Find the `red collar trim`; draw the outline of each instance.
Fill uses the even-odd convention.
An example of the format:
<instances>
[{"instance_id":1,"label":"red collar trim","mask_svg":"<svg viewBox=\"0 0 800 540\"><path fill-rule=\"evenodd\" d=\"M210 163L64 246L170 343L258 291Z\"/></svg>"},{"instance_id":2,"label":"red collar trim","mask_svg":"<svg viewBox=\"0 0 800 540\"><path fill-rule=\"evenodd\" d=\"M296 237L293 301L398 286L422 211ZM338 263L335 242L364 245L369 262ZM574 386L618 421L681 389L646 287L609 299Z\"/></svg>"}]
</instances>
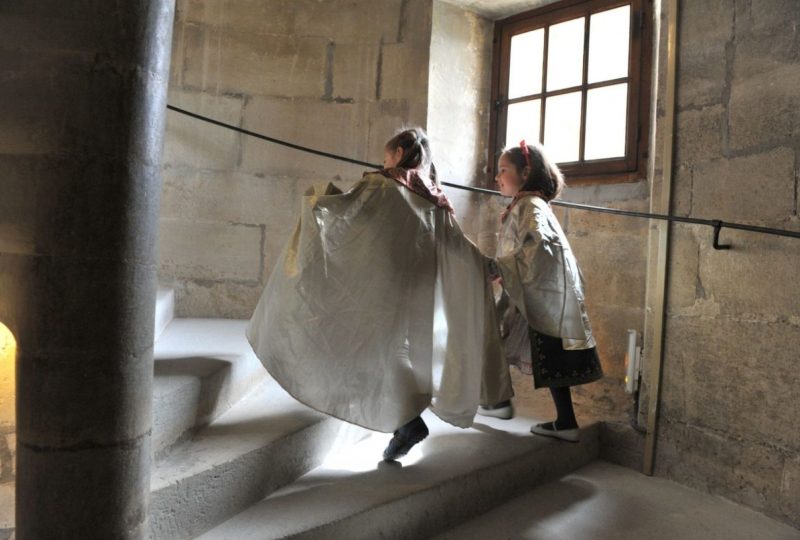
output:
<instances>
[{"instance_id":1,"label":"red collar trim","mask_svg":"<svg viewBox=\"0 0 800 540\"><path fill-rule=\"evenodd\" d=\"M441 188L432 181L426 178L421 177L417 171L412 169L395 168L379 170L379 173L397 182L414 193L424 198L438 207L447 209L451 213L455 212L449 200Z\"/></svg>"}]
</instances>

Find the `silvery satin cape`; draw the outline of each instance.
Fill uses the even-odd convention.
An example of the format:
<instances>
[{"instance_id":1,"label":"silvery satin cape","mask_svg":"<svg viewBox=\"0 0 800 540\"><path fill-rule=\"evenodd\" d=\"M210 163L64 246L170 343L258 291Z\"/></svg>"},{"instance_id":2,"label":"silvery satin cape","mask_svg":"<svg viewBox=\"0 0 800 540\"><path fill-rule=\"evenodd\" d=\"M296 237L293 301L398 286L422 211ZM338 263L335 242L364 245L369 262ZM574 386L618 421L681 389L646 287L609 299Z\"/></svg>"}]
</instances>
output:
<instances>
[{"instance_id":1,"label":"silvery satin cape","mask_svg":"<svg viewBox=\"0 0 800 540\"><path fill-rule=\"evenodd\" d=\"M344 193L331 184L310 189L303 199L300 219L272 273L247 329L248 340L268 371L295 398L314 409L373 430L391 432L418 415L428 406L443 420L460 427L470 427L482 394L487 403L496 403L511 396L510 381L503 354L489 281L487 261L470 241L464 237L448 208L426 199L381 173L366 173L361 181Z\"/></svg>"},{"instance_id":2,"label":"silvery satin cape","mask_svg":"<svg viewBox=\"0 0 800 540\"><path fill-rule=\"evenodd\" d=\"M596 346L585 307L583 278L566 236L547 202L538 196L528 195L515 200L505 216L502 223L496 263L503 279L503 285L511 303L515 306L534 330L547 335L562 338L564 350L586 349Z\"/></svg>"}]
</instances>

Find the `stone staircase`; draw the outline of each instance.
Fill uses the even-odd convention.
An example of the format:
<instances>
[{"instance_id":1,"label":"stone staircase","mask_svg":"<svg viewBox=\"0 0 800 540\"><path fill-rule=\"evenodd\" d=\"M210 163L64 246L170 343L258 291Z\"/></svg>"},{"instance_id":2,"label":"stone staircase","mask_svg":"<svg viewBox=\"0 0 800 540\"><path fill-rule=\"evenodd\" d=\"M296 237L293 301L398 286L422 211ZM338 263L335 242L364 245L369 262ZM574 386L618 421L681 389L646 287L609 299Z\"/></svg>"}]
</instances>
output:
<instances>
[{"instance_id":1,"label":"stone staircase","mask_svg":"<svg viewBox=\"0 0 800 540\"><path fill-rule=\"evenodd\" d=\"M153 403L153 449L155 459L151 476L150 537L161 539L193 538L257 502L276 489L293 481L318 465L328 453L339 445L352 443L367 433L311 410L295 401L270 378L246 341L245 332L247 321L215 319L174 319L174 294L160 289L157 303Z\"/></svg>"},{"instance_id":2,"label":"stone staircase","mask_svg":"<svg viewBox=\"0 0 800 540\"><path fill-rule=\"evenodd\" d=\"M472 429L453 428L427 411L424 416L432 434L399 463L383 463L380 458L390 436L361 429L314 411L292 399L267 373L245 339L246 321L217 319L174 319L174 292L160 287L157 298L152 440L154 456L151 481L149 538L158 540L191 538L239 540L285 538L321 539L426 538L446 531L530 489L567 474L595 460L599 453L599 427L592 424L583 430L581 443L576 445L530 436L528 429L534 419L521 416L509 421L478 417ZM11 520L0 532L0 539L13 538L13 486L2 500Z\"/></svg>"},{"instance_id":3,"label":"stone staircase","mask_svg":"<svg viewBox=\"0 0 800 540\"><path fill-rule=\"evenodd\" d=\"M309 409L292 398L267 374L245 340L246 321L215 319L174 319L174 293L160 288L157 302L153 408L153 452L149 537L153 539L256 540L282 538L305 539L365 539L484 538L501 537L531 526L524 499L533 497L559 510L575 498L564 497L564 478L576 471L597 471L599 454L600 426L592 423L582 430L582 443L572 444L531 436L528 429L537 420L523 414L509 421L478 417L472 428L464 430L447 425L428 411L423 414L431 435L399 463L385 463L379 458L390 436L361 429ZM0 504L0 540L13 539L13 485L2 485ZM508 524L507 513L525 514L524 527ZM611 502L601 501L595 511L605 511ZM571 530L572 516L558 526ZM592 462L595 469L581 468ZM627 486L632 480L618 480Z\"/></svg>"},{"instance_id":4,"label":"stone staircase","mask_svg":"<svg viewBox=\"0 0 800 540\"><path fill-rule=\"evenodd\" d=\"M390 436L352 426L311 410L294 400L266 373L244 337L246 321L211 319L174 319L174 294L160 289L157 304L155 362L153 444L155 459L151 480L150 539L201 538L205 539L338 538L425 538L441 533L539 484L558 478L598 458L599 428L594 424L584 429L581 443L576 445L534 437L527 432L534 419L522 417L507 421L478 417L475 426L467 431L449 426L428 412L424 414L432 435L398 464L383 463L379 458Z\"/></svg>"}]
</instances>

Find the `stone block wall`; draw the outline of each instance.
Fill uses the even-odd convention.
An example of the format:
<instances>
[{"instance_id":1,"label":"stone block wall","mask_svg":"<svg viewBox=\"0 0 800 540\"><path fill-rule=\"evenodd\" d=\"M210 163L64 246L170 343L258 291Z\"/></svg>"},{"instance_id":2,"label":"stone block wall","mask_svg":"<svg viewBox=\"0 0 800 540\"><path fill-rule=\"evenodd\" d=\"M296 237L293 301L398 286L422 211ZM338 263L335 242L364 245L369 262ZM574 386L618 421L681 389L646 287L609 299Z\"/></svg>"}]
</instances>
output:
<instances>
[{"instance_id":1,"label":"stone block wall","mask_svg":"<svg viewBox=\"0 0 800 540\"><path fill-rule=\"evenodd\" d=\"M432 4L423 0L224 0L179 0L177 4L169 100L173 105L251 130L314 148L380 164L384 142L405 124L426 126ZM359 180L364 167L317 157L248 137L171 112L167 124L161 220L160 280L175 288L178 316L248 318L296 219L302 193L313 183Z\"/></svg>"},{"instance_id":2,"label":"stone block wall","mask_svg":"<svg viewBox=\"0 0 800 540\"><path fill-rule=\"evenodd\" d=\"M487 181L488 138L491 91L491 76L493 23L485 18L456 6L437 0L433 4L428 101L428 129L434 153L434 161L441 180L467 185L484 187ZM456 209L456 214L463 231L474 241L479 242L481 229L480 210L488 196L471 194L465 191L446 187L445 191Z\"/></svg>"},{"instance_id":3,"label":"stone block wall","mask_svg":"<svg viewBox=\"0 0 800 540\"><path fill-rule=\"evenodd\" d=\"M577 409L585 414L611 422L627 424L636 413L633 395L625 393L625 360L628 328L643 332L647 263L647 221L639 219L596 213L575 209L562 209L560 219L581 267L585 280L587 308L603 366L605 377L598 382L574 388L573 394ZM636 211L647 211L649 204L648 186L644 179L639 182L567 188L562 198L569 201Z\"/></svg>"},{"instance_id":4,"label":"stone block wall","mask_svg":"<svg viewBox=\"0 0 800 540\"><path fill-rule=\"evenodd\" d=\"M710 228L676 224L672 231L669 269L661 420L656 459L656 473L724 496L800 526L800 371L800 244L797 240L723 229L721 241L734 244L730 251L714 251ZM673 212L680 215L747 223L798 231L798 167L800 156L800 39L797 28L800 23L800 3L793 0L685 0L680 15L675 177L673 187Z\"/></svg>"}]
</instances>

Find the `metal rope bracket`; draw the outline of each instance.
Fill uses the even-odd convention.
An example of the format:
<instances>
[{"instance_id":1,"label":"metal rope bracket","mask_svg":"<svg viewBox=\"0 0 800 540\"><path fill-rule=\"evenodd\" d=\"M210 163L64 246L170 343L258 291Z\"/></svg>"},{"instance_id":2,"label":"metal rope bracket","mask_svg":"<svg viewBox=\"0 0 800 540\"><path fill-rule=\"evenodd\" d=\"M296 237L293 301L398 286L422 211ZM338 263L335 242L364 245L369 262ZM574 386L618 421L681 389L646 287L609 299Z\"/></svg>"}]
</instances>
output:
<instances>
[{"instance_id":1,"label":"metal rope bracket","mask_svg":"<svg viewBox=\"0 0 800 540\"><path fill-rule=\"evenodd\" d=\"M713 226L714 230L713 235L713 248L716 250L724 250L731 249L732 245L730 244L719 244L719 237L721 230L724 225L722 221L718 220L713 220Z\"/></svg>"}]
</instances>

